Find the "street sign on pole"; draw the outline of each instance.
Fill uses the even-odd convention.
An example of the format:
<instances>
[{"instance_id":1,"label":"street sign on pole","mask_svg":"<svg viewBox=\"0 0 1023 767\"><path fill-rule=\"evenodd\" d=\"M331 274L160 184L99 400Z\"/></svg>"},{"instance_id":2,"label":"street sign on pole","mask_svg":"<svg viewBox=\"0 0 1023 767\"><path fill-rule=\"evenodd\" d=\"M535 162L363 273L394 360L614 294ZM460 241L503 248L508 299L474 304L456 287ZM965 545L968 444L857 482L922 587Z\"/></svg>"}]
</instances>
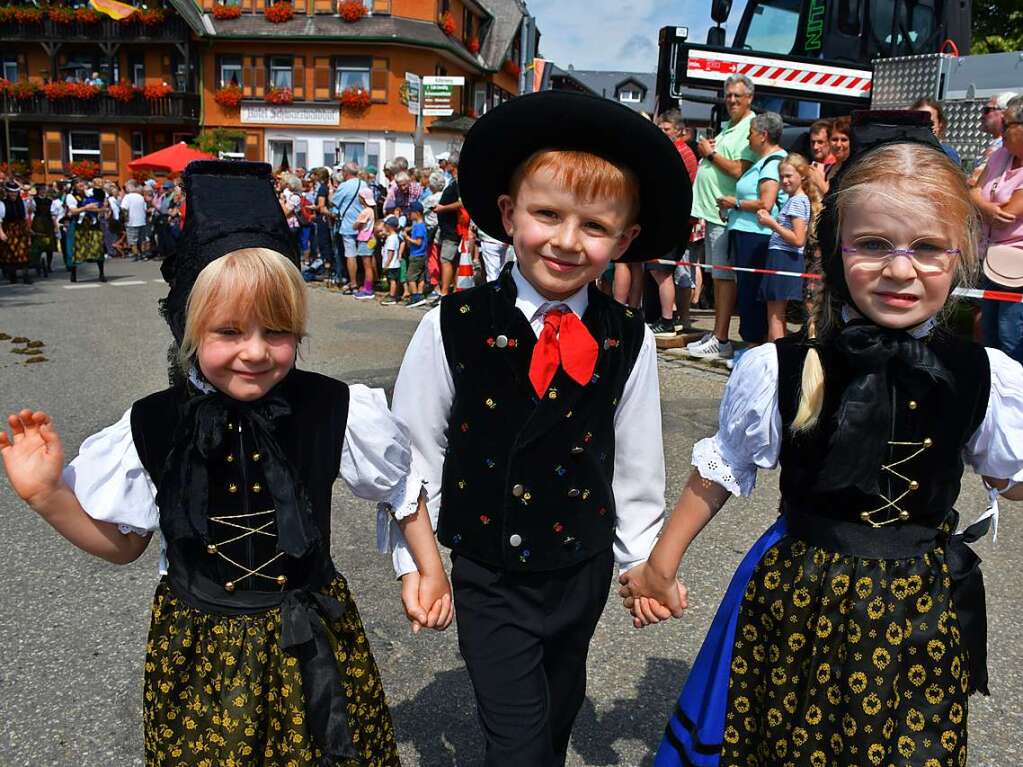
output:
<instances>
[{"instance_id":1,"label":"street sign on pole","mask_svg":"<svg viewBox=\"0 0 1023 767\"><path fill-rule=\"evenodd\" d=\"M408 86L407 90L408 94L408 112L414 116L418 116L420 112L421 102L422 79L417 75L406 72L405 77Z\"/></svg>"},{"instance_id":2,"label":"street sign on pole","mask_svg":"<svg viewBox=\"0 0 1023 767\"><path fill-rule=\"evenodd\" d=\"M431 76L422 77L422 98L423 106L422 115L427 116L451 116L454 112L452 98L454 87L464 85L465 77Z\"/></svg>"}]
</instances>

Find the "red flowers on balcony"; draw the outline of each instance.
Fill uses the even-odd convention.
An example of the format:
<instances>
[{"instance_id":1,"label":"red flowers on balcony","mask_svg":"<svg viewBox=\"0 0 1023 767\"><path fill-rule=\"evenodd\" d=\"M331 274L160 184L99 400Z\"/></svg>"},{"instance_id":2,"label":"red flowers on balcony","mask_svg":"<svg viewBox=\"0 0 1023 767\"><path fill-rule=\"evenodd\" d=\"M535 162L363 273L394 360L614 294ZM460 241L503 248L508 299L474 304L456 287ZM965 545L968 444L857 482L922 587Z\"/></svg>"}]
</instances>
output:
<instances>
[{"instance_id":1,"label":"red flowers on balcony","mask_svg":"<svg viewBox=\"0 0 1023 767\"><path fill-rule=\"evenodd\" d=\"M23 24L35 24L39 23L43 20L44 12L40 9L33 6L16 6L13 12L14 20Z\"/></svg>"},{"instance_id":2,"label":"red flowers on balcony","mask_svg":"<svg viewBox=\"0 0 1023 767\"><path fill-rule=\"evenodd\" d=\"M216 20L229 20L239 18L242 10L240 5L229 5L218 3L213 6L212 14Z\"/></svg>"},{"instance_id":3,"label":"red flowers on balcony","mask_svg":"<svg viewBox=\"0 0 1023 767\"><path fill-rule=\"evenodd\" d=\"M144 98L148 100L156 100L164 98L171 94L174 90L172 86L166 83L163 82L146 85L143 90Z\"/></svg>"},{"instance_id":4,"label":"red flowers on balcony","mask_svg":"<svg viewBox=\"0 0 1023 767\"><path fill-rule=\"evenodd\" d=\"M156 26L162 24L167 19L167 12L161 8L154 8L150 9L139 9L135 15L143 26Z\"/></svg>"},{"instance_id":5,"label":"red flowers on balcony","mask_svg":"<svg viewBox=\"0 0 1023 767\"><path fill-rule=\"evenodd\" d=\"M77 177L86 180L90 180L100 175L101 169L98 163L91 161L84 160L65 164L64 169L65 175L72 177Z\"/></svg>"},{"instance_id":6,"label":"red flowers on balcony","mask_svg":"<svg viewBox=\"0 0 1023 767\"><path fill-rule=\"evenodd\" d=\"M344 90L340 95L340 103L342 108L350 112L357 113L361 113L368 109L371 104L371 95L367 90L357 87L351 87Z\"/></svg>"},{"instance_id":7,"label":"red flowers on balcony","mask_svg":"<svg viewBox=\"0 0 1023 767\"><path fill-rule=\"evenodd\" d=\"M225 109L235 109L239 108L243 95L241 87L235 84L231 84L216 91L214 95L214 101L220 106Z\"/></svg>"},{"instance_id":8,"label":"red flowers on balcony","mask_svg":"<svg viewBox=\"0 0 1023 767\"><path fill-rule=\"evenodd\" d=\"M101 19L100 14L88 7L82 7L75 9L74 14L75 20L82 24L90 25L99 23Z\"/></svg>"},{"instance_id":9,"label":"red flowers on balcony","mask_svg":"<svg viewBox=\"0 0 1023 767\"><path fill-rule=\"evenodd\" d=\"M75 11L67 6L50 6L47 11L48 17L52 22L62 25L71 25L75 20Z\"/></svg>"},{"instance_id":10,"label":"red flowers on balcony","mask_svg":"<svg viewBox=\"0 0 1023 767\"><path fill-rule=\"evenodd\" d=\"M264 15L267 20L272 23L284 23L291 20L294 15L294 10L291 2L276 2L268 6L264 10Z\"/></svg>"},{"instance_id":11,"label":"red flowers on balcony","mask_svg":"<svg viewBox=\"0 0 1023 767\"><path fill-rule=\"evenodd\" d=\"M338 5L338 11L339 15L345 22L352 23L357 21L367 14L367 10L362 0L342 0Z\"/></svg>"},{"instance_id":12,"label":"red flowers on balcony","mask_svg":"<svg viewBox=\"0 0 1023 767\"><path fill-rule=\"evenodd\" d=\"M96 86L89 83L72 83L60 81L55 81L43 85L41 89L48 100L54 101L72 98L82 100L89 100L94 98L99 95L101 89Z\"/></svg>"},{"instance_id":13,"label":"red flowers on balcony","mask_svg":"<svg viewBox=\"0 0 1023 767\"><path fill-rule=\"evenodd\" d=\"M127 81L121 81L120 83L112 84L107 87L106 91L109 96L117 101L124 103L129 103L133 101L138 89L131 83Z\"/></svg>"},{"instance_id":14,"label":"red flowers on balcony","mask_svg":"<svg viewBox=\"0 0 1023 767\"><path fill-rule=\"evenodd\" d=\"M481 45L480 41L478 37L473 37L469 42L467 46L469 51L474 55L479 53L481 49Z\"/></svg>"},{"instance_id":15,"label":"red flowers on balcony","mask_svg":"<svg viewBox=\"0 0 1023 767\"><path fill-rule=\"evenodd\" d=\"M290 88L276 87L270 87L265 94L264 99L268 104L279 105L285 105L292 104L294 100L293 92Z\"/></svg>"},{"instance_id":16,"label":"red flowers on balcony","mask_svg":"<svg viewBox=\"0 0 1023 767\"><path fill-rule=\"evenodd\" d=\"M0 79L0 93L7 95L19 101L31 100L39 91L39 86L34 82L27 80L20 80L16 82Z\"/></svg>"},{"instance_id":17,"label":"red flowers on balcony","mask_svg":"<svg viewBox=\"0 0 1023 767\"><path fill-rule=\"evenodd\" d=\"M453 36L456 30L456 23L453 14L449 11L445 11L441 16L439 22L442 30L448 37Z\"/></svg>"},{"instance_id":18,"label":"red flowers on balcony","mask_svg":"<svg viewBox=\"0 0 1023 767\"><path fill-rule=\"evenodd\" d=\"M517 78L521 73L521 67L514 59L507 59L502 66L502 71L510 76Z\"/></svg>"}]
</instances>

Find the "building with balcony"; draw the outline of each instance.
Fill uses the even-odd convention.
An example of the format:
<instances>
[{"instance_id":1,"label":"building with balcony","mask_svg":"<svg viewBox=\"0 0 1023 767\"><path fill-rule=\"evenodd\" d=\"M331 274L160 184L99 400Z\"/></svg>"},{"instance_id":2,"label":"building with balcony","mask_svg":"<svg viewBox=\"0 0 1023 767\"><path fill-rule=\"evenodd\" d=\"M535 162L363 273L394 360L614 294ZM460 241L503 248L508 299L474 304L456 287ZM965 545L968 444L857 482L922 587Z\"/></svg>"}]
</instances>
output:
<instances>
[{"instance_id":1,"label":"building with balcony","mask_svg":"<svg viewBox=\"0 0 1023 767\"><path fill-rule=\"evenodd\" d=\"M106 18L0 14L0 37L4 40L1 77L9 83L0 96L0 114L9 132L0 131L0 158L31 165L36 181L63 176L71 163L98 162L104 175L127 178L130 159L196 135L202 129L225 128L238 132L231 155L295 168L334 164L348 160L378 166L398 155L413 158L416 118L409 112L406 74L464 77L465 87L454 88L452 117L424 117L424 160L431 165L436 153L456 147L476 116L520 92L526 64L535 55L540 35L522 0L290 0L282 21L271 19L284 3L267 13L268 0L173 0L156 14L121 22ZM59 82L90 80L95 72L105 84L130 84L93 93L76 86L64 95Z\"/></svg>"},{"instance_id":2,"label":"building with balcony","mask_svg":"<svg viewBox=\"0 0 1023 767\"><path fill-rule=\"evenodd\" d=\"M120 22L84 9L76 15L71 7L55 6L33 11L31 6L6 6L7 12L0 16L0 74L5 86L0 94L0 158L30 168L33 180L46 181L66 176L70 165L94 162L105 176L127 177L127 164L133 158L198 134L202 109L195 74L194 34L189 26L173 8L155 10ZM102 87L89 85L97 74Z\"/></svg>"}]
</instances>

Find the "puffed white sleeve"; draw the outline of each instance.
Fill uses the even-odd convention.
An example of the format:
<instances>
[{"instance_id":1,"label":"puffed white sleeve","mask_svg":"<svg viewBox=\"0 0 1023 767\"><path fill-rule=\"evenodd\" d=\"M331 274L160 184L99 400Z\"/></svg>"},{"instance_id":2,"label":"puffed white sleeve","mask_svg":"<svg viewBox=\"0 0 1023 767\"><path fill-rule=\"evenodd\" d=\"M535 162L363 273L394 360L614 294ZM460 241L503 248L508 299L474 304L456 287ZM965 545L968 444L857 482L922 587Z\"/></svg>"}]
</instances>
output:
<instances>
[{"instance_id":1,"label":"puffed white sleeve","mask_svg":"<svg viewBox=\"0 0 1023 767\"><path fill-rule=\"evenodd\" d=\"M131 424L131 408L116 423L87 438L80 447L78 455L63 471L63 480L75 494L86 513L94 519L116 524L121 532L147 535L159 529L159 514L156 502L157 489L143 466L132 437Z\"/></svg>"},{"instance_id":2,"label":"puffed white sleeve","mask_svg":"<svg viewBox=\"0 0 1023 767\"><path fill-rule=\"evenodd\" d=\"M342 449L340 470L342 478L357 497L378 502L377 523L378 546L381 536L386 538L390 520L390 508L404 500L411 459L408 428L390 413L384 391L359 384L349 386L349 403L347 425Z\"/></svg>"},{"instance_id":3,"label":"puffed white sleeve","mask_svg":"<svg viewBox=\"0 0 1023 767\"><path fill-rule=\"evenodd\" d=\"M965 447L963 460L979 474L996 479L1007 480L1014 485L1023 482L1023 366L997 349L987 348L991 374L991 388L984 419Z\"/></svg>"},{"instance_id":4,"label":"puffed white sleeve","mask_svg":"<svg viewBox=\"0 0 1023 767\"><path fill-rule=\"evenodd\" d=\"M734 495L749 496L754 489L758 468L773 469L777 466L781 445L781 418L778 406L778 360L774 344L764 344L745 353L735 367L727 385L719 408L719 428L715 436L698 441L693 449L692 464L704 479L717 483Z\"/></svg>"}]
</instances>

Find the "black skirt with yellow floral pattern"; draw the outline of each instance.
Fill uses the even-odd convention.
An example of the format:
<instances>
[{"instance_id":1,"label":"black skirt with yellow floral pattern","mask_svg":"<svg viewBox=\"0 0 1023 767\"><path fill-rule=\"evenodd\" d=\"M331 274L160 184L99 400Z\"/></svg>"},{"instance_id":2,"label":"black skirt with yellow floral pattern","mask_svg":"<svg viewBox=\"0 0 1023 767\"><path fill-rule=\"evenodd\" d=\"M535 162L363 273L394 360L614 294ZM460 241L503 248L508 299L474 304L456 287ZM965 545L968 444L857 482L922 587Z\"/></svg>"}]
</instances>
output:
<instances>
[{"instance_id":1,"label":"black skirt with yellow floral pattern","mask_svg":"<svg viewBox=\"0 0 1023 767\"><path fill-rule=\"evenodd\" d=\"M147 767L249 767L302 767L323 764L321 753L310 736L298 659L280 648L281 612L279 608L251 615L226 616L195 609L179 598L165 578L155 594L145 665L144 696L144 741ZM361 621L345 580L338 575L324 591L345 607L341 619L327 623L345 691L352 742L361 758L329 767L389 767L399 765L395 736L379 675Z\"/></svg>"},{"instance_id":2,"label":"black skirt with yellow floral pattern","mask_svg":"<svg viewBox=\"0 0 1023 767\"><path fill-rule=\"evenodd\" d=\"M913 765L917 767L965 767L967 758L966 726L969 684L968 660L952 598L952 579L941 547L918 557L902 560L866 559L830 552L786 534L765 552L747 585L736 623L720 767L840 767L846 765Z\"/></svg>"}]
</instances>

